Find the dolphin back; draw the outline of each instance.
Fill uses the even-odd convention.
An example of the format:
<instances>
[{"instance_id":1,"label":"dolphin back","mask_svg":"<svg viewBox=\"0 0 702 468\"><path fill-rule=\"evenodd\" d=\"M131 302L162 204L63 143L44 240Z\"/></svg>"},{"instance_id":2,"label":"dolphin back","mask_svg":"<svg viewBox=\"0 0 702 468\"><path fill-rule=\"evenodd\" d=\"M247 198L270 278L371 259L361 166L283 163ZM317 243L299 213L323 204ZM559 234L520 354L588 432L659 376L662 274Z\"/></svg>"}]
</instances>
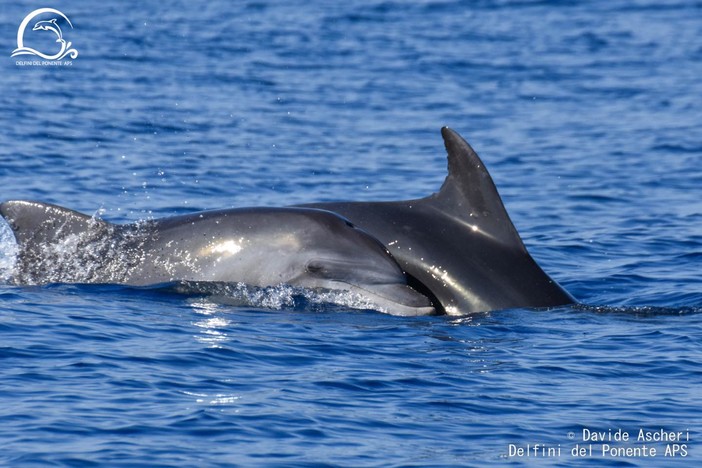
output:
<instances>
[{"instance_id":1,"label":"dolphin back","mask_svg":"<svg viewBox=\"0 0 702 468\"><path fill-rule=\"evenodd\" d=\"M50 242L58 242L65 237L97 228L107 226L106 222L84 214L55 205L40 202L19 200L0 203L0 213L9 224L20 247L25 247L31 244L40 244Z\"/></svg>"},{"instance_id":2,"label":"dolphin back","mask_svg":"<svg viewBox=\"0 0 702 468\"><path fill-rule=\"evenodd\" d=\"M79 282L83 283L100 282L114 273L111 262L104 261L114 256L115 245L113 239L117 226L84 214L54 205L32 201L9 201L0 204L0 214L8 223L18 244L19 250L13 278L14 282L20 284L41 284L61 282Z\"/></svg>"}]
</instances>

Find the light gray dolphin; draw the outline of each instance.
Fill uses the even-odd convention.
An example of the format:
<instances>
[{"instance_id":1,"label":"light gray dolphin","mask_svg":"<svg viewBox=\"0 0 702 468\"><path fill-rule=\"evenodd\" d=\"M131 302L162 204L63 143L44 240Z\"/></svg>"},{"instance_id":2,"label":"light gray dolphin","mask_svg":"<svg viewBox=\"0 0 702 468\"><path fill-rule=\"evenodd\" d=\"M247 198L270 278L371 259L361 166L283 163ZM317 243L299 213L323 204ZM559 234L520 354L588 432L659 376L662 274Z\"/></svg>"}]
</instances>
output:
<instances>
[{"instance_id":1,"label":"light gray dolphin","mask_svg":"<svg viewBox=\"0 0 702 468\"><path fill-rule=\"evenodd\" d=\"M117 225L54 205L28 201L8 201L0 205L0 213L9 223L20 248L14 280L18 284L72 283L108 283L140 286L179 282L221 282L263 287L284 284L314 289L351 291L381 310L396 315L427 315L435 312L428 298L409 287L405 275L388 251L378 240L352 225L348 220L326 210L303 208L251 208L209 211L125 225Z\"/></svg>"},{"instance_id":2,"label":"light gray dolphin","mask_svg":"<svg viewBox=\"0 0 702 468\"><path fill-rule=\"evenodd\" d=\"M549 307L574 303L574 299L541 269L529 254L509 217L488 171L471 146L456 131L443 127L442 134L448 155L448 175L438 192L421 199L390 202L335 202L307 204L302 206L326 209L340 214L384 243L410 278L410 285L432 297L436 308L450 315L461 315L478 312L521 307Z\"/></svg>"}]
</instances>

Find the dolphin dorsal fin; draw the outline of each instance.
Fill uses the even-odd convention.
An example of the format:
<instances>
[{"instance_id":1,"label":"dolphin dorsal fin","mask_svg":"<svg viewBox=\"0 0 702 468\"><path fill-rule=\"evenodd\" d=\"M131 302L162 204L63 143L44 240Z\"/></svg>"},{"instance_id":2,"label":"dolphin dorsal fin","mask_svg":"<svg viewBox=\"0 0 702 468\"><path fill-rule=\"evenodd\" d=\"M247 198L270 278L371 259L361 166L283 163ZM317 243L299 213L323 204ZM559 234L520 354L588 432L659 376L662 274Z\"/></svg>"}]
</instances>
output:
<instances>
[{"instance_id":1,"label":"dolphin dorsal fin","mask_svg":"<svg viewBox=\"0 0 702 468\"><path fill-rule=\"evenodd\" d=\"M458 133L444 126L441 130L448 156L448 174L438 193L423 200L445 213L457 219L499 242L525 251L524 245L505 208L493 181L482 161L473 149Z\"/></svg>"},{"instance_id":2,"label":"dolphin dorsal fin","mask_svg":"<svg viewBox=\"0 0 702 468\"><path fill-rule=\"evenodd\" d=\"M106 227L108 223L90 216L71 210L54 205L31 201L9 201L0 204L0 213L8 222L19 245L24 246L30 243L51 243L56 242L71 235L102 227Z\"/></svg>"}]
</instances>

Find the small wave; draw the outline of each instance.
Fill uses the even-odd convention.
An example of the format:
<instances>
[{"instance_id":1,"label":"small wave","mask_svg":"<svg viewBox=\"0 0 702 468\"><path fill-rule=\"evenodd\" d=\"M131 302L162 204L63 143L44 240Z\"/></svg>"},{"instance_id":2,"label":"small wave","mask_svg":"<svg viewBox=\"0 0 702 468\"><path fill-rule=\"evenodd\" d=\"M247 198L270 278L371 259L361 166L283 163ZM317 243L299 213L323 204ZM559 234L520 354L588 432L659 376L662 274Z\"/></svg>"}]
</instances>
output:
<instances>
[{"instance_id":1,"label":"small wave","mask_svg":"<svg viewBox=\"0 0 702 468\"><path fill-rule=\"evenodd\" d=\"M640 316L646 317L680 315L692 315L702 313L702 307L689 306L677 307L641 306L616 306L598 305L576 304L572 309L605 314L616 314Z\"/></svg>"},{"instance_id":2,"label":"small wave","mask_svg":"<svg viewBox=\"0 0 702 468\"><path fill-rule=\"evenodd\" d=\"M29 47L21 47L14 50L11 56L14 57L22 55L35 55L46 60L63 60L66 56L70 56L71 59L76 59L78 55L78 51L71 48L73 42L68 42L62 41L62 46L59 52L53 55L46 54Z\"/></svg>"}]
</instances>

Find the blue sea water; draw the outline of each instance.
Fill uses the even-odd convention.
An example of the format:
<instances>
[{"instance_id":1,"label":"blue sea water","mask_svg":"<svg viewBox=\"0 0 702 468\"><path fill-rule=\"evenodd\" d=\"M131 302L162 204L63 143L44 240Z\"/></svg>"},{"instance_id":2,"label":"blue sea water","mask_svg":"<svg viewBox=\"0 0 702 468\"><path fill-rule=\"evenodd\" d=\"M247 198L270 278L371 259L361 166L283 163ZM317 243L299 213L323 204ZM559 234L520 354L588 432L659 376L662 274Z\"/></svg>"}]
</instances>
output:
<instances>
[{"instance_id":1,"label":"blue sea water","mask_svg":"<svg viewBox=\"0 0 702 468\"><path fill-rule=\"evenodd\" d=\"M515 309L461 317L405 318L291 297L275 289L254 305L227 305L201 297L109 286L58 285L23 287L8 284L15 247L8 226L0 224L0 432L0 466L556 466L694 466L702 461L702 136L702 3L687 0L541 1L537 0L289 2L275 1L143 2L48 2L68 16L74 27L62 29L79 54L69 66L24 66L12 57L20 21L40 4L6 1L0 12L0 199L37 199L124 222L215 208L282 205L327 200L395 200L426 196L441 186L447 166L439 128L449 124L471 142L488 166L514 222L535 260L580 301L579 305L548 310ZM584 440L588 431L616 434L619 429L632 437L603 443L629 450L656 449L656 455L602 453L603 442ZM683 432L675 443L636 441L640 430ZM592 452L576 458L571 451L592 446Z\"/></svg>"}]
</instances>

